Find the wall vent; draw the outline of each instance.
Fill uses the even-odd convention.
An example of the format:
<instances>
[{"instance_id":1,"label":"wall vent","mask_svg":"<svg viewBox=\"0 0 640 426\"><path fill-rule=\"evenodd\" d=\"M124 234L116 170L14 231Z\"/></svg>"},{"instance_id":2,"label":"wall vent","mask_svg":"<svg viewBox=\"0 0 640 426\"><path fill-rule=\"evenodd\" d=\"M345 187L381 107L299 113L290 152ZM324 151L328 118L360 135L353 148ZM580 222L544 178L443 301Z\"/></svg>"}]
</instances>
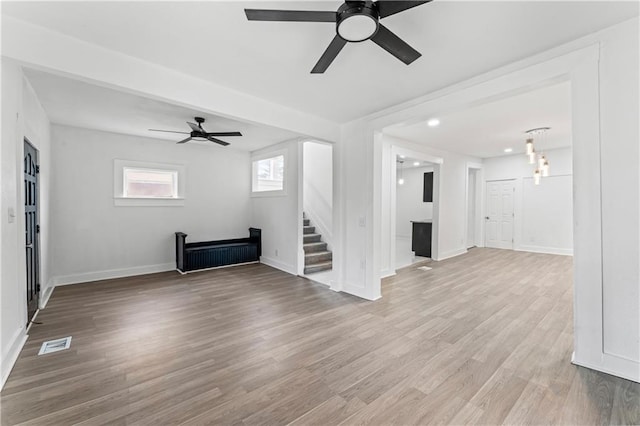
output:
<instances>
[{"instance_id":1,"label":"wall vent","mask_svg":"<svg viewBox=\"0 0 640 426\"><path fill-rule=\"evenodd\" d=\"M64 338L48 341L43 342L43 343L38 354L39 355L47 354L59 351L68 349L70 346L71 338L73 337L69 336Z\"/></svg>"}]
</instances>

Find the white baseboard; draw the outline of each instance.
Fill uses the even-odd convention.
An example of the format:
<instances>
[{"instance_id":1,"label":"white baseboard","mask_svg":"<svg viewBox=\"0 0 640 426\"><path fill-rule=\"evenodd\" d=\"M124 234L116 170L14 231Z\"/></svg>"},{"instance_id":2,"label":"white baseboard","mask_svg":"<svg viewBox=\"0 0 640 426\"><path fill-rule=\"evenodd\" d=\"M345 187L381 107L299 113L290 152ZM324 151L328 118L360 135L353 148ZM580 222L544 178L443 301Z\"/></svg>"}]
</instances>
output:
<instances>
[{"instance_id":1,"label":"white baseboard","mask_svg":"<svg viewBox=\"0 0 640 426\"><path fill-rule=\"evenodd\" d=\"M525 245L521 245L513 250L522 251L547 254L562 255L573 256L573 249L554 248L550 247L545 247Z\"/></svg>"},{"instance_id":2,"label":"white baseboard","mask_svg":"<svg viewBox=\"0 0 640 426\"><path fill-rule=\"evenodd\" d=\"M260 258L260 262L266 265L290 274L293 275L298 275L295 266L291 265L269 257L261 256Z\"/></svg>"},{"instance_id":3,"label":"white baseboard","mask_svg":"<svg viewBox=\"0 0 640 426\"><path fill-rule=\"evenodd\" d=\"M118 278L170 271L175 270L175 263L167 263L165 264L149 265L145 266L119 269L93 272L67 275L54 277L53 282L55 286L59 286L97 281Z\"/></svg>"},{"instance_id":4,"label":"white baseboard","mask_svg":"<svg viewBox=\"0 0 640 426\"><path fill-rule=\"evenodd\" d=\"M382 279L397 275L395 270L388 269L380 272L380 278Z\"/></svg>"},{"instance_id":5,"label":"white baseboard","mask_svg":"<svg viewBox=\"0 0 640 426\"><path fill-rule=\"evenodd\" d=\"M445 260L451 258L467 253L467 249L463 248L462 249L458 249L442 253L438 258L433 260L440 261Z\"/></svg>"},{"instance_id":6,"label":"white baseboard","mask_svg":"<svg viewBox=\"0 0 640 426\"><path fill-rule=\"evenodd\" d=\"M571 360L573 364L609 374L629 380L640 383L640 363L635 361L609 354L603 353L601 359L601 363L593 363L586 360L577 359L574 351Z\"/></svg>"},{"instance_id":7,"label":"white baseboard","mask_svg":"<svg viewBox=\"0 0 640 426\"><path fill-rule=\"evenodd\" d=\"M41 295L39 303L39 309L44 309L46 306L54 290L54 283L53 279L50 279L47 285L42 292Z\"/></svg>"},{"instance_id":8,"label":"white baseboard","mask_svg":"<svg viewBox=\"0 0 640 426\"><path fill-rule=\"evenodd\" d=\"M0 390L3 388L9 376L12 369L15 364L22 349L28 338L28 336L23 328L19 328L11 339L11 343L6 354L3 354L1 361Z\"/></svg>"},{"instance_id":9,"label":"white baseboard","mask_svg":"<svg viewBox=\"0 0 640 426\"><path fill-rule=\"evenodd\" d=\"M341 291L361 298L366 300L373 301L380 299L383 296L379 295L371 295L369 291L365 288L360 286L353 285L346 283L344 283Z\"/></svg>"}]
</instances>

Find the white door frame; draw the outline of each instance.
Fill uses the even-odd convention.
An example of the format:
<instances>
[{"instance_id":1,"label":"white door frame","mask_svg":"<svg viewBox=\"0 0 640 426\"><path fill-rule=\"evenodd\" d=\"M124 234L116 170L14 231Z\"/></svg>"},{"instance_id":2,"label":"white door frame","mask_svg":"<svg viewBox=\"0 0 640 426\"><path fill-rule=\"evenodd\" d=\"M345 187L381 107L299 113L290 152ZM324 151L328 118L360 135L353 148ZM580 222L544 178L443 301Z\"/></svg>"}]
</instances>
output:
<instances>
[{"instance_id":1,"label":"white door frame","mask_svg":"<svg viewBox=\"0 0 640 426\"><path fill-rule=\"evenodd\" d=\"M468 248L472 245L478 247L484 247L484 220L482 220L483 216L483 196L484 190L483 167L481 163L468 162L466 166L465 200L465 216L467 219L465 222L465 248ZM475 170L475 198L474 203L475 209L474 228L474 234L472 242L474 244L469 244L468 235L468 217L470 213L469 196L469 178L471 170Z\"/></svg>"}]
</instances>

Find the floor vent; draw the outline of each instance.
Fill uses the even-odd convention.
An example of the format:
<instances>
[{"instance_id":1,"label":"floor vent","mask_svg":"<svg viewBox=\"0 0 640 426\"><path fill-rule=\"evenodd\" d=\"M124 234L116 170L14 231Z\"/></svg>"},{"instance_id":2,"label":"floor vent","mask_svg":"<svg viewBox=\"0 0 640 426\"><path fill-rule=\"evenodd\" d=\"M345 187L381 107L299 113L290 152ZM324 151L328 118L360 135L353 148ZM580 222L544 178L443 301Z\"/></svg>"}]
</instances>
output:
<instances>
[{"instance_id":1,"label":"floor vent","mask_svg":"<svg viewBox=\"0 0 640 426\"><path fill-rule=\"evenodd\" d=\"M47 354L59 351L69 349L72 336L63 338L44 342L43 343L38 354L39 355Z\"/></svg>"},{"instance_id":2,"label":"floor vent","mask_svg":"<svg viewBox=\"0 0 640 426\"><path fill-rule=\"evenodd\" d=\"M420 266L422 267L418 267L417 269L423 271L428 271L433 269L430 267L424 266Z\"/></svg>"}]
</instances>

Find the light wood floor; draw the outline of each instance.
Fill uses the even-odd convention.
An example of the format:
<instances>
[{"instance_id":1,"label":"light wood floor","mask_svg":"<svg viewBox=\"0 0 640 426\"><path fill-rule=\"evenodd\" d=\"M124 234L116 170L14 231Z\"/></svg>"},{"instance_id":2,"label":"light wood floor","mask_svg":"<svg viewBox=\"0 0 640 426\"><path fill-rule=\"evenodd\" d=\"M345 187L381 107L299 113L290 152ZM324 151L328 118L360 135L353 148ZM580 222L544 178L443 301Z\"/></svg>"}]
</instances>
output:
<instances>
[{"instance_id":1,"label":"light wood floor","mask_svg":"<svg viewBox=\"0 0 640 426\"><path fill-rule=\"evenodd\" d=\"M640 385L569 364L572 348L572 312L571 257L566 257L475 248L469 254L431 265L434 270L422 273L413 266L384 281L382 300L369 302L331 291L321 285L258 264L181 276L171 273L56 288L47 308L37 318L43 325L34 325L27 343L0 397L2 424L198 424L297 425L368 424L640 424ZM73 335L70 350L36 357L42 340Z\"/></svg>"}]
</instances>

